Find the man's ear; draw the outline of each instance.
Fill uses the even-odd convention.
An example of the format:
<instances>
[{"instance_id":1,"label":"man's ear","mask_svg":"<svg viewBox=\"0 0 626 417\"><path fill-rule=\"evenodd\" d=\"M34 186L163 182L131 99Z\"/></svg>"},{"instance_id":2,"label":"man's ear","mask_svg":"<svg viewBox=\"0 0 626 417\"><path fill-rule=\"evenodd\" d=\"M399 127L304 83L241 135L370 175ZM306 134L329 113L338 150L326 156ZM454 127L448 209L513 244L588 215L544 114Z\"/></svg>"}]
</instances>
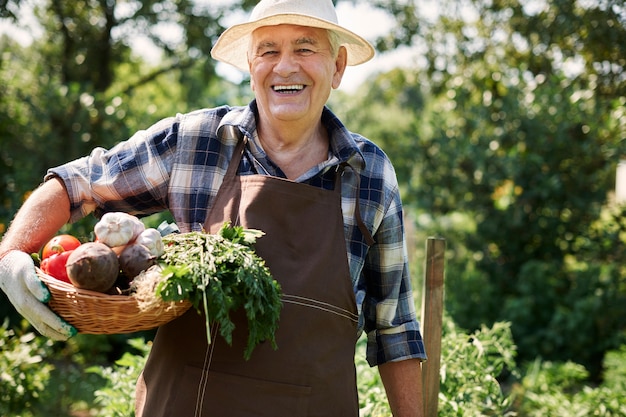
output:
<instances>
[{"instance_id":1,"label":"man's ear","mask_svg":"<svg viewBox=\"0 0 626 417\"><path fill-rule=\"evenodd\" d=\"M337 89L340 85L341 81L347 65L347 51L344 46L340 46L337 57L335 63L335 72L333 76L332 84L332 88Z\"/></svg>"}]
</instances>

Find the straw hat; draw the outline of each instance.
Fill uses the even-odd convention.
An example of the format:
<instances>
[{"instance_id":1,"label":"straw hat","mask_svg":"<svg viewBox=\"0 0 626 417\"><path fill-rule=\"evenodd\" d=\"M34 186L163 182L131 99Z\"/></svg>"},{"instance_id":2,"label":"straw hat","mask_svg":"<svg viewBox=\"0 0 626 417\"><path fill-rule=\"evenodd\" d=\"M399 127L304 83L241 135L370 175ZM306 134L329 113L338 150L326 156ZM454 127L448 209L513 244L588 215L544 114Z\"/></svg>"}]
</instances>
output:
<instances>
[{"instance_id":1,"label":"straw hat","mask_svg":"<svg viewBox=\"0 0 626 417\"><path fill-rule=\"evenodd\" d=\"M348 52L348 65L358 65L371 59L374 55L374 49L365 39L339 25L335 9L331 0L262 0L255 7L248 22L231 26L221 35L212 49L211 54L214 59L230 64L244 71L249 71L247 56L252 32L259 27L288 24L327 29L331 30L337 34L340 45L345 46Z\"/></svg>"}]
</instances>

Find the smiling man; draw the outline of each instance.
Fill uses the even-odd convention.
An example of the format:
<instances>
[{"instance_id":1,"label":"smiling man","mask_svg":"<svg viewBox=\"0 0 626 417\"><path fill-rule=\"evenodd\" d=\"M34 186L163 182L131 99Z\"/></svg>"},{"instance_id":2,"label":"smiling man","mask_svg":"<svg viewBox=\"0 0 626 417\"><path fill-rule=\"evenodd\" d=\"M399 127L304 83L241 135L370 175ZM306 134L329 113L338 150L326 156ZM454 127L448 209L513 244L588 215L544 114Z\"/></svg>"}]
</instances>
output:
<instances>
[{"instance_id":1,"label":"smiling man","mask_svg":"<svg viewBox=\"0 0 626 417\"><path fill-rule=\"evenodd\" d=\"M378 367L395 417L422 416L421 361L426 358L414 307L405 249L402 207L396 177L388 157L371 141L347 129L325 105L331 92L339 86L347 66L367 62L375 53L368 42L339 25L331 0L261 0L246 23L232 26L223 33L211 52L216 59L250 72L255 99L247 106L204 109L162 120L109 150L96 149L88 156L49 170L43 185L26 201L0 245L0 285L14 305L42 334L62 341L76 332L44 306L45 288L39 285L28 253L35 252L68 221L74 221L90 213L122 211L140 215L170 210L182 232L197 230L217 231L225 221L266 232L255 247L283 289L283 308L276 338L278 350L265 343L257 347L248 361L242 359L247 336L246 316L233 316L236 327L231 346L217 336L209 346L204 333L205 319L193 310L159 329L137 387L137 417L246 416L297 417L301 416L358 417L359 411L354 363L355 343L362 331L368 335L367 362ZM34 228L30 219L41 219Z\"/></svg>"},{"instance_id":2,"label":"smiling man","mask_svg":"<svg viewBox=\"0 0 626 417\"><path fill-rule=\"evenodd\" d=\"M279 25L270 27L261 27L253 31L249 58L251 79L251 86L254 91L259 111L257 126L258 137L268 156L279 165L287 177L294 179L328 158L329 141L327 129L321 124L321 115L332 88L338 88L346 66L346 49L331 44L328 31L323 29L289 25Z\"/></svg>"}]
</instances>

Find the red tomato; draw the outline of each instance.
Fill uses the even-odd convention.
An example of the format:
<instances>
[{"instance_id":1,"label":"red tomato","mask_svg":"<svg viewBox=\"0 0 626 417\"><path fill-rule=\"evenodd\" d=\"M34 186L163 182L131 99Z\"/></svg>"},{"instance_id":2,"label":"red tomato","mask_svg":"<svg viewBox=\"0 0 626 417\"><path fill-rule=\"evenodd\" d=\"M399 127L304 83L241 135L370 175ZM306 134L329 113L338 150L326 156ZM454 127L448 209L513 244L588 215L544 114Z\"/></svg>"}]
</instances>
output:
<instances>
[{"instance_id":1,"label":"red tomato","mask_svg":"<svg viewBox=\"0 0 626 417\"><path fill-rule=\"evenodd\" d=\"M67 259L74 250L67 250L59 253L54 253L45 259L41 263L41 268L44 272L53 277L60 280L72 284L68 276L66 268Z\"/></svg>"},{"instance_id":2,"label":"red tomato","mask_svg":"<svg viewBox=\"0 0 626 417\"><path fill-rule=\"evenodd\" d=\"M76 237L69 235L66 234L53 237L42 249L42 260L48 258L54 254L72 250L76 249L81 243Z\"/></svg>"}]
</instances>

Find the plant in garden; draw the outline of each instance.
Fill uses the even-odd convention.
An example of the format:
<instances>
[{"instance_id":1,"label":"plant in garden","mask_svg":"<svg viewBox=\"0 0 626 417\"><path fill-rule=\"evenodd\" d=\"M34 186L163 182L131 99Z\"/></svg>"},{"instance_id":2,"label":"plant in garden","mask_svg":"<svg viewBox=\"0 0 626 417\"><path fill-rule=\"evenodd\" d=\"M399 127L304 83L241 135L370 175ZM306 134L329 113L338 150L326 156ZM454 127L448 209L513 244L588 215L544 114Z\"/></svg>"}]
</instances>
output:
<instances>
[{"instance_id":1,"label":"plant in garden","mask_svg":"<svg viewBox=\"0 0 626 417\"><path fill-rule=\"evenodd\" d=\"M0 416L12 416L19 415L23 417L33 416L42 395L45 391L53 366L43 360L50 354L52 342L46 339L38 337L33 333L17 334L15 330L8 329L8 320L5 320L0 329Z\"/></svg>"},{"instance_id":2,"label":"plant in garden","mask_svg":"<svg viewBox=\"0 0 626 417\"><path fill-rule=\"evenodd\" d=\"M469 335L456 326L450 319L445 317L442 340L441 379L439 401L439 416L513 416L510 399L505 396L498 380L503 371L516 372L515 360L516 348L513 341L509 323L497 322L491 328L484 326Z\"/></svg>"},{"instance_id":3,"label":"plant in garden","mask_svg":"<svg viewBox=\"0 0 626 417\"><path fill-rule=\"evenodd\" d=\"M607 352L604 362L604 374L603 372L604 380L603 385L617 392L626 392L626 345L622 345L620 349L618 350Z\"/></svg>"},{"instance_id":4,"label":"plant in garden","mask_svg":"<svg viewBox=\"0 0 626 417\"><path fill-rule=\"evenodd\" d=\"M511 416L515 415L511 408L511 401L502 390L498 379L505 370L514 373L516 369L515 360L516 348L513 342L509 323L496 323L490 328L485 326L469 335L455 325L449 317L445 315L442 342L442 356L440 374L440 388L438 417L471 416ZM355 361L359 394L361 417L378 417L390 415L386 394L377 369L369 367L364 358L366 339L362 338L358 341Z\"/></svg>"},{"instance_id":5,"label":"plant in garden","mask_svg":"<svg viewBox=\"0 0 626 417\"><path fill-rule=\"evenodd\" d=\"M608 379L601 385L594 387L585 384L589 372L582 365L571 362L561 363L545 362L538 359L530 364L521 385L512 392L519 406L519 415L531 417L556 416L587 416L616 417L626 415L626 405L623 400L624 390L626 384L624 359L626 359L626 351L623 347L621 351L611 352L606 356L605 367L607 371L612 370L612 366L616 366L618 372L612 373L607 372L607 376L611 375L616 379Z\"/></svg>"},{"instance_id":6,"label":"plant in garden","mask_svg":"<svg viewBox=\"0 0 626 417\"><path fill-rule=\"evenodd\" d=\"M513 383L511 393L502 389L498 381L503 373L510 372L517 377L517 370L514 359L516 352L508 323L497 323L491 327L484 327L469 334L455 325L449 317L445 315L442 342L441 378L438 417L469 416L525 416L570 415L611 417L626 415L626 408L622 400L626 382L626 347L607 353L604 364L604 382L595 388L585 385L587 372L580 364L535 361L526 369L524 377ZM46 339L27 333L19 337L5 325L0 328L0 365L3 371L0 378L0 415L18 415L24 417L39 415L52 415L72 404L81 403L82 407L75 410L96 412L99 417L133 417L135 383L144 365L151 346L141 338L128 340L130 349L111 366L88 366L80 384L75 384L83 393L77 391L57 392L50 377L55 353ZM357 343L355 361L359 394L361 417L378 417L390 415L384 388L377 369L369 366L365 359L366 337L361 337ZM84 365L81 352L71 355L77 366ZM56 403L50 395L65 395L63 403ZM88 345L82 345L80 350L91 351ZM102 336L88 340L102 341Z\"/></svg>"},{"instance_id":7,"label":"plant in garden","mask_svg":"<svg viewBox=\"0 0 626 417\"><path fill-rule=\"evenodd\" d=\"M129 345L140 352L139 354L133 354L127 351L120 359L116 361L114 366L108 367L93 366L87 369L87 372L97 374L106 380L105 386L95 392L95 402L102 407L98 414L99 417L132 417L135 415L134 404L135 385L138 377L145 364L146 359L150 349L151 344L146 344L144 340L140 338L128 340Z\"/></svg>"}]
</instances>

